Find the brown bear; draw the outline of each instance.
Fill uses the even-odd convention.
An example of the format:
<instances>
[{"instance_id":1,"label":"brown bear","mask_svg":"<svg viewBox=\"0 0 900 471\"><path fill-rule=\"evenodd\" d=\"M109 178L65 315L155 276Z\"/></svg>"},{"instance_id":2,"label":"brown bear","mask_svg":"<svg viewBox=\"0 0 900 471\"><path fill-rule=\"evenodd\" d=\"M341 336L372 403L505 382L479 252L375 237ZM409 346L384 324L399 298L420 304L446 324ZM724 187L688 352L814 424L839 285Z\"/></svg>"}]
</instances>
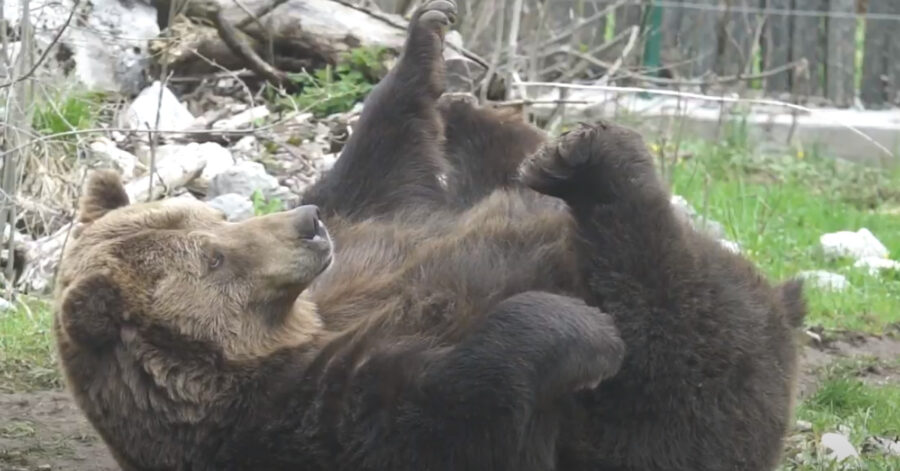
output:
<instances>
[{"instance_id":1,"label":"brown bear","mask_svg":"<svg viewBox=\"0 0 900 471\"><path fill-rule=\"evenodd\" d=\"M636 133L607 123L579 128L553 143L516 116L443 98L442 35L455 16L454 2L431 0L414 14L402 58L367 98L363 114L334 168L305 195L301 208L235 224L202 203L177 200L131 206L116 176L105 171L92 176L82 200L79 226L66 252L58 278L55 328L63 371L78 403L125 469L230 470L769 470L775 467L791 412L796 346L792 336L806 314L798 281L772 286L752 265L677 219L642 141Z\"/></svg>"}]
</instances>

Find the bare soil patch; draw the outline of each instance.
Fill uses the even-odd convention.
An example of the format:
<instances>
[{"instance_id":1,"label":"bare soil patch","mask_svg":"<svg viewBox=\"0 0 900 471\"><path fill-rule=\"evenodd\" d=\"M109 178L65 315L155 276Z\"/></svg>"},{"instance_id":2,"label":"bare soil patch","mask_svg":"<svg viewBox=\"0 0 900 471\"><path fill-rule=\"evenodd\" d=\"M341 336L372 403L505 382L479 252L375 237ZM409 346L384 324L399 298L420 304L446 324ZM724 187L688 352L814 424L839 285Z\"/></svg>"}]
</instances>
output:
<instances>
[{"instance_id":1,"label":"bare soil patch","mask_svg":"<svg viewBox=\"0 0 900 471\"><path fill-rule=\"evenodd\" d=\"M43 391L32 393L0 394L0 471L38 471L55 470L78 471L111 471L119 470L102 441L94 431L66 392L54 391Z\"/></svg>"}]
</instances>

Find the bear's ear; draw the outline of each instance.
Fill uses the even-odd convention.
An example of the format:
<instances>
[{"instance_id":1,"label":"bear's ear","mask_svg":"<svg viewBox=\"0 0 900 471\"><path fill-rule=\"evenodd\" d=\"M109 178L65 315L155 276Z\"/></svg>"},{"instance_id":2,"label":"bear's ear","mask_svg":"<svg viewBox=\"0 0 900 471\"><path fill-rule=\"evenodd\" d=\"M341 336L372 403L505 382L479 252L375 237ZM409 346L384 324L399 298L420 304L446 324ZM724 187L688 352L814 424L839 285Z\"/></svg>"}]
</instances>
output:
<instances>
[{"instance_id":1,"label":"bear's ear","mask_svg":"<svg viewBox=\"0 0 900 471\"><path fill-rule=\"evenodd\" d=\"M786 318L790 326L795 327L802 327L807 311L807 307L803 292L803 286L804 284L802 279L792 279L783 283L777 287L780 295L780 301L785 311Z\"/></svg>"},{"instance_id":2,"label":"bear's ear","mask_svg":"<svg viewBox=\"0 0 900 471\"><path fill-rule=\"evenodd\" d=\"M78 280L64 291L60 311L60 322L68 337L83 347L98 348L104 347L117 339L124 307L120 287L106 274L95 274Z\"/></svg>"},{"instance_id":3,"label":"bear's ear","mask_svg":"<svg viewBox=\"0 0 900 471\"><path fill-rule=\"evenodd\" d=\"M97 170L92 172L85 187L84 193L80 200L79 223L91 223L111 211L129 204L129 198L118 174L111 170Z\"/></svg>"}]
</instances>

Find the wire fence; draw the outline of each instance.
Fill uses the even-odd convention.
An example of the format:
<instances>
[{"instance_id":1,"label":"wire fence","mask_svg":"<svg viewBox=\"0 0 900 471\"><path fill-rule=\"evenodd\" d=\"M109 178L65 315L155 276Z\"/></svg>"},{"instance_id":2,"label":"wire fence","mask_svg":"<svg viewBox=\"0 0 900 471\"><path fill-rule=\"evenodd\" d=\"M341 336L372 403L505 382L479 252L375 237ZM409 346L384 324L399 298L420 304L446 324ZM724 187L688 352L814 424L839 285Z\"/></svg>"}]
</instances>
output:
<instances>
[{"instance_id":1,"label":"wire fence","mask_svg":"<svg viewBox=\"0 0 900 471\"><path fill-rule=\"evenodd\" d=\"M900 105L900 1L890 0L459 0L463 11L461 31L469 46L488 57L499 48L506 48L505 59L530 64L520 68L531 80L562 81L603 78L605 84L658 86L703 92L738 91L798 102L844 107L861 105L874 110ZM399 0L375 0L381 7L398 13L415 7L418 2ZM516 50L507 50L514 42ZM509 31L514 24L519 31Z\"/></svg>"}]
</instances>

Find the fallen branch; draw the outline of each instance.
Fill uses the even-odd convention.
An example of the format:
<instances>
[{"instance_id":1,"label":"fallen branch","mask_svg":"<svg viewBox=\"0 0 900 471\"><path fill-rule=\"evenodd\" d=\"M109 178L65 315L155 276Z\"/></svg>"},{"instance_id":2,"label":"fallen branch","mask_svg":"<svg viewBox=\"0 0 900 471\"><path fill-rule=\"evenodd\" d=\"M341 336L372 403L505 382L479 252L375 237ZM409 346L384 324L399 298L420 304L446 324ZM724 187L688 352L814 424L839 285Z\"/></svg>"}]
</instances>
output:
<instances>
[{"instance_id":1,"label":"fallen branch","mask_svg":"<svg viewBox=\"0 0 900 471\"><path fill-rule=\"evenodd\" d=\"M288 83L288 78L287 74L264 61L249 45L238 39L238 30L228 22L224 14L224 10L220 9L214 16L214 22L219 35L229 48L235 54L246 63L249 68L271 83L277 85L282 86Z\"/></svg>"},{"instance_id":2,"label":"fallen branch","mask_svg":"<svg viewBox=\"0 0 900 471\"><path fill-rule=\"evenodd\" d=\"M185 12L194 34L185 34L185 40L161 45L174 70L196 74L198 70L209 68L207 64L198 64L191 51L195 50L216 51L215 62L234 68L246 67L253 70L259 77L275 84L289 84L288 74L310 68L340 63L346 53L358 47L382 48L395 55L402 49L407 35L408 23L402 16L383 13L341 0L244 0L236 6L232 0L193 0ZM447 41L445 53L446 58L464 59L482 69L487 69L488 65L485 60L458 44ZM269 50L277 51L274 58L268 57L257 45L270 42Z\"/></svg>"}]
</instances>

